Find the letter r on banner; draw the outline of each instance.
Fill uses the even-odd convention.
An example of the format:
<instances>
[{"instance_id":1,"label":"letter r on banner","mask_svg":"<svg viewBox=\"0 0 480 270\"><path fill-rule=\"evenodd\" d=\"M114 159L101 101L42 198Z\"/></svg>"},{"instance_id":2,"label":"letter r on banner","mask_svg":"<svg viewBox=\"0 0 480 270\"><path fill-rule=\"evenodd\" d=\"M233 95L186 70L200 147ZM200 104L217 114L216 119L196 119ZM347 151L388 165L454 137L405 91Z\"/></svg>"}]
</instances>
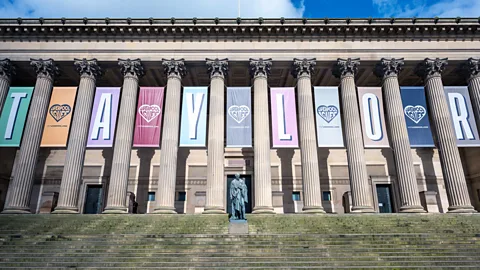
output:
<instances>
[{"instance_id":1,"label":"letter r on banner","mask_svg":"<svg viewBox=\"0 0 480 270\"><path fill-rule=\"evenodd\" d=\"M365 93L362 97L362 104L364 108L363 113L364 111L364 116L366 125L365 130L366 128L366 134L368 138L374 141L379 141L383 138L383 134L380 111L380 105L377 96L371 93Z\"/></svg>"},{"instance_id":2,"label":"letter r on banner","mask_svg":"<svg viewBox=\"0 0 480 270\"><path fill-rule=\"evenodd\" d=\"M110 140L111 113L112 107L112 93L102 93L99 103L99 109L96 114L93 128L92 132L91 139L98 140L99 138L100 129L103 128L103 140Z\"/></svg>"},{"instance_id":3,"label":"letter r on banner","mask_svg":"<svg viewBox=\"0 0 480 270\"><path fill-rule=\"evenodd\" d=\"M18 112L22 98L26 98L27 97L27 93L17 92L13 92L10 96L13 100L5 131L4 139L12 139L13 131L17 117Z\"/></svg>"},{"instance_id":4,"label":"letter r on banner","mask_svg":"<svg viewBox=\"0 0 480 270\"><path fill-rule=\"evenodd\" d=\"M448 93L448 99L450 104L450 108L452 108L452 118L457 139L462 140L466 137L470 140L474 140L476 138L473 134L472 129L468 120L469 115L466 102L464 96L459 93Z\"/></svg>"}]
</instances>

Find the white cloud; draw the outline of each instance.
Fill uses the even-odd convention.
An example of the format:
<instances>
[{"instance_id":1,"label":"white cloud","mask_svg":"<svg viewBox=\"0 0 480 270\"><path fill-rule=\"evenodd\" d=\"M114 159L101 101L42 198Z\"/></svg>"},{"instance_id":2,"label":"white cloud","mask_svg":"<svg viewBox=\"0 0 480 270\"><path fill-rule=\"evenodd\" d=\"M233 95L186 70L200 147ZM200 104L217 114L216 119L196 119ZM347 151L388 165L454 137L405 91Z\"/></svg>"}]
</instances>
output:
<instances>
[{"instance_id":1,"label":"white cloud","mask_svg":"<svg viewBox=\"0 0 480 270\"><path fill-rule=\"evenodd\" d=\"M480 14L480 0L441 0L434 4L428 5L426 0L372 0L373 5L377 7L379 13L386 17L394 16L395 17L440 17L478 17Z\"/></svg>"},{"instance_id":2,"label":"white cloud","mask_svg":"<svg viewBox=\"0 0 480 270\"><path fill-rule=\"evenodd\" d=\"M236 18L238 15L238 0L122 0L13 0L4 0L0 5L0 17L6 18L27 17L39 18L38 17L52 18L68 17L77 18L87 17L92 18L102 18L106 17L115 18L123 18L127 17L136 18L142 17L167 18L173 17L180 18L189 18L193 17L204 18L212 18L216 17L223 18ZM305 7L302 0L299 6L294 5L291 0L241 0L241 17L245 18L250 17L254 18L261 17L269 18L270 17L302 17Z\"/></svg>"}]
</instances>

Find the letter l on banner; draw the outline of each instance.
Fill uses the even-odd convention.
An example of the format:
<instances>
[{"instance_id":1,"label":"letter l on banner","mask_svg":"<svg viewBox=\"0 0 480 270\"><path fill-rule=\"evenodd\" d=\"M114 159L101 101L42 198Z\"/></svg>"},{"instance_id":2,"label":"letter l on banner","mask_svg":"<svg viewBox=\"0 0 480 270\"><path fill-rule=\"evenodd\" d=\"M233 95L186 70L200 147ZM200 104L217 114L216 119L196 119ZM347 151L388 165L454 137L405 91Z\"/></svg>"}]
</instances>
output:
<instances>
[{"instance_id":1,"label":"letter l on banner","mask_svg":"<svg viewBox=\"0 0 480 270\"><path fill-rule=\"evenodd\" d=\"M271 100L271 112L272 134L272 144L274 148L298 148L298 139L296 115L295 96L295 91L293 87L282 87L280 88L270 88Z\"/></svg>"}]
</instances>

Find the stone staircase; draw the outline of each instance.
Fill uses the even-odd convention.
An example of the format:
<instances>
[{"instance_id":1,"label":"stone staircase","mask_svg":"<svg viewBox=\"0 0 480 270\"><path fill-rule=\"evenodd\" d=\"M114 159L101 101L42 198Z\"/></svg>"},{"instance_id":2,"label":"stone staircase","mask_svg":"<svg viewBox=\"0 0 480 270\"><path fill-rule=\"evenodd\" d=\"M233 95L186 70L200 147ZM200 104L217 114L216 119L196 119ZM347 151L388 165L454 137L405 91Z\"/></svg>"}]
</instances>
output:
<instances>
[{"instance_id":1,"label":"stone staircase","mask_svg":"<svg viewBox=\"0 0 480 270\"><path fill-rule=\"evenodd\" d=\"M0 216L0 269L115 269L119 268L134 269L164 268L169 269L326 269L480 269L480 215L372 215L338 215L306 216L302 215L248 216L249 235L228 235L228 221L226 216L185 215L167 216L137 215L60 215Z\"/></svg>"}]
</instances>

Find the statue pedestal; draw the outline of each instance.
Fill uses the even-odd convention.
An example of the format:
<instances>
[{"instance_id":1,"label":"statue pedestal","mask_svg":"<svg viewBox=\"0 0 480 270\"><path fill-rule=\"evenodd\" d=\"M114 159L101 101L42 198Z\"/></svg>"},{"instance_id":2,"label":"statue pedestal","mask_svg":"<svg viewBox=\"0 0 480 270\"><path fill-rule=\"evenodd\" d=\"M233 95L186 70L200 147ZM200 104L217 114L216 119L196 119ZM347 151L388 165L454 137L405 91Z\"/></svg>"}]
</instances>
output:
<instances>
[{"instance_id":1,"label":"statue pedestal","mask_svg":"<svg viewBox=\"0 0 480 270\"><path fill-rule=\"evenodd\" d=\"M229 234L248 234L248 224L247 220L230 220L229 227Z\"/></svg>"}]
</instances>

